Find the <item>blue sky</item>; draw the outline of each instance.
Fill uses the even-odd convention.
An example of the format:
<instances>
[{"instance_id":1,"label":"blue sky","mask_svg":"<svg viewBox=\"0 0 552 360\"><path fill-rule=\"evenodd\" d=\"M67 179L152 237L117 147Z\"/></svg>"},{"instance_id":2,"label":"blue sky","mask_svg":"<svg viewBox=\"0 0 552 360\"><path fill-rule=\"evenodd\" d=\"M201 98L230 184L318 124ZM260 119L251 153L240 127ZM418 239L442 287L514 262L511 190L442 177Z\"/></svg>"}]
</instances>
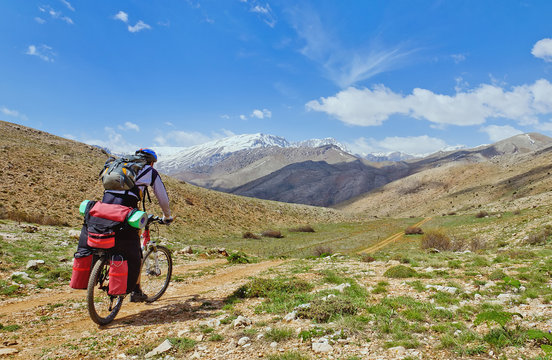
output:
<instances>
[{"instance_id":1,"label":"blue sky","mask_svg":"<svg viewBox=\"0 0 552 360\"><path fill-rule=\"evenodd\" d=\"M359 153L397 150L412 153L427 153L448 146L490 143L523 132L540 132L552 137L552 1L472 1L346 1L168 0L158 1L8 0L0 2L0 119L21 124L80 141L107 146L118 152L146 146L190 146L234 134L261 133L283 136L291 141L333 137Z\"/></svg>"}]
</instances>

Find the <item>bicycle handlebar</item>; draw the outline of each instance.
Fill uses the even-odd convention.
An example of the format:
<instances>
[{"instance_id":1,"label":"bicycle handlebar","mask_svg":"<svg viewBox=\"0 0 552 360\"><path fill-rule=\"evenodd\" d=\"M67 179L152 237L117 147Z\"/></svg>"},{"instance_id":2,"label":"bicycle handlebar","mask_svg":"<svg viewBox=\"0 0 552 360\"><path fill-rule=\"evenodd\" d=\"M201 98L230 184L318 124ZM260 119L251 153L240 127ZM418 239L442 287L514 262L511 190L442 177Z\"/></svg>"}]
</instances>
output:
<instances>
[{"instance_id":1,"label":"bicycle handlebar","mask_svg":"<svg viewBox=\"0 0 552 360\"><path fill-rule=\"evenodd\" d=\"M148 220L147 225L149 225L153 223L156 223L164 225L168 225L171 223L163 221L163 218L151 214L149 215L148 216Z\"/></svg>"}]
</instances>

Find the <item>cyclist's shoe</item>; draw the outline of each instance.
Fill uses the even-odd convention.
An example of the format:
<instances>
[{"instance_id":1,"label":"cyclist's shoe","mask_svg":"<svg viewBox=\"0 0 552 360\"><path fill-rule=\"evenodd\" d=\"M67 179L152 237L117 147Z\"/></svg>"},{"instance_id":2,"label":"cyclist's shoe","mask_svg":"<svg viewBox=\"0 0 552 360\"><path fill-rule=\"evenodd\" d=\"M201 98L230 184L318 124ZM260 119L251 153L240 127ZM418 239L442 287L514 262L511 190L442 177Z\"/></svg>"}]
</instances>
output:
<instances>
[{"instance_id":1,"label":"cyclist's shoe","mask_svg":"<svg viewBox=\"0 0 552 360\"><path fill-rule=\"evenodd\" d=\"M140 290L136 291L133 291L130 296L130 302L145 302L148 297L146 294L145 294Z\"/></svg>"}]
</instances>

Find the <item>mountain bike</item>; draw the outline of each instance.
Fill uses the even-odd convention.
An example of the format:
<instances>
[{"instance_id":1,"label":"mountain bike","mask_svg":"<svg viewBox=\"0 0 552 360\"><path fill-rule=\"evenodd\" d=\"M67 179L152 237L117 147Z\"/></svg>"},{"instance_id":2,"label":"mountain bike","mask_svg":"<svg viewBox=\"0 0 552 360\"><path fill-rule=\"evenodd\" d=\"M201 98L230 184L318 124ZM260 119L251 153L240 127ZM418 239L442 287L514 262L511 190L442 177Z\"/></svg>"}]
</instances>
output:
<instances>
[{"instance_id":1,"label":"mountain bike","mask_svg":"<svg viewBox=\"0 0 552 360\"><path fill-rule=\"evenodd\" d=\"M166 224L157 216L149 215L147 222L141 237L142 241L142 258L140 274L140 285L144 293L148 296L145 302L152 302L158 300L164 293L169 285L172 273L172 259L170 250L165 246L157 245L156 238L151 239L150 228L153 224L158 235L158 224ZM87 286L87 301L89 314L92 320L99 325L106 325L113 321L120 309L126 295L112 295L108 294L109 286L109 276L110 260L115 254L108 250L102 249L94 249L94 263Z\"/></svg>"}]
</instances>

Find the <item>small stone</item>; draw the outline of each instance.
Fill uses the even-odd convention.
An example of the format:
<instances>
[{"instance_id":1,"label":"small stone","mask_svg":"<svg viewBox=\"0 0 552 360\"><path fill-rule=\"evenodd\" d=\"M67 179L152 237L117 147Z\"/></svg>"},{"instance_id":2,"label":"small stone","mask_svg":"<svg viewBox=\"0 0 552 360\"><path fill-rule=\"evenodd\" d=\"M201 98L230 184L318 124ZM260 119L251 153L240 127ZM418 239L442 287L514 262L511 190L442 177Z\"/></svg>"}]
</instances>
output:
<instances>
[{"instance_id":1,"label":"small stone","mask_svg":"<svg viewBox=\"0 0 552 360\"><path fill-rule=\"evenodd\" d=\"M18 271L11 274L12 279L15 276L21 276L24 280L29 281L31 281L31 279L27 273L25 272Z\"/></svg>"},{"instance_id":2,"label":"small stone","mask_svg":"<svg viewBox=\"0 0 552 360\"><path fill-rule=\"evenodd\" d=\"M276 348L278 345L278 343L276 342L271 342L270 345L271 348Z\"/></svg>"},{"instance_id":3,"label":"small stone","mask_svg":"<svg viewBox=\"0 0 552 360\"><path fill-rule=\"evenodd\" d=\"M312 350L316 353L327 353L332 351L333 349L333 347L327 342L313 342L312 345Z\"/></svg>"},{"instance_id":4,"label":"small stone","mask_svg":"<svg viewBox=\"0 0 552 360\"><path fill-rule=\"evenodd\" d=\"M163 353L170 350L172 347L172 345L168 339L161 344L150 352L146 354L145 358L150 358Z\"/></svg>"},{"instance_id":5,"label":"small stone","mask_svg":"<svg viewBox=\"0 0 552 360\"><path fill-rule=\"evenodd\" d=\"M45 261L43 260L29 260L26 266L26 269L38 270L39 266L45 264Z\"/></svg>"},{"instance_id":6,"label":"small stone","mask_svg":"<svg viewBox=\"0 0 552 360\"><path fill-rule=\"evenodd\" d=\"M12 348L3 348L1 349L0 350L0 356L5 355L11 355L16 354L20 351L18 349Z\"/></svg>"},{"instance_id":7,"label":"small stone","mask_svg":"<svg viewBox=\"0 0 552 360\"><path fill-rule=\"evenodd\" d=\"M290 322L296 319L297 315L297 311L293 311L284 316L283 320L286 322Z\"/></svg>"},{"instance_id":8,"label":"small stone","mask_svg":"<svg viewBox=\"0 0 552 360\"><path fill-rule=\"evenodd\" d=\"M189 329L183 329L185 330L180 330L177 334L178 337L182 337L186 334L189 333Z\"/></svg>"},{"instance_id":9,"label":"small stone","mask_svg":"<svg viewBox=\"0 0 552 360\"><path fill-rule=\"evenodd\" d=\"M243 346L248 343L249 343L251 339L249 337L245 336L243 337L238 340L238 344L239 346Z\"/></svg>"},{"instance_id":10,"label":"small stone","mask_svg":"<svg viewBox=\"0 0 552 360\"><path fill-rule=\"evenodd\" d=\"M334 289L339 291L339 292L343 293L345 289L351 286L351 284L349 283L343 283L339 285L334 288Z\"/></svg>"},{"instance_id":11,"label":"small stone","mask_svg":"<svg viewBox=\"0 0 552 360\"><path fill-rule=\"evenodd\" d=\"M68 236L75 239L79 239L81 232L81 230L76 230L72 229L74 230L69 230L68 235Z\"/></svg>"},{"instance_id":12,"label":"small stone","mask_svg":"<svg viewBox=\"0 0 552 360\"><path fill-rule=\"evenodd\" d=\"M402 346L396 346L398 347L393 347L388 349L388 351L392 354L396 356L400 356L405 354L406 350L406 348Z\"/></svg>"},{"instance_id":13,"label":"small stone","mask_svg":"<svg viewBox=\"0 0 552 360\"><path fill-rule=\"evenodd\" d=\"M249 319L241 315L233 321L233 327L244 327L252 324L252 321Z\"/></svg>"},{"instance_id":14,"label":"small stone","mask_svg":"<svg viewBox=\"0 0 552 360\"><path fill-rule=\"evenodd\" d=\"M191 355L190 359L200 359L201 357L201 355L196 351Z\"/></svg>"},{"instance_id":15,"label":"small stone","mask_svg":"<svg viewBox=\"0 0 552 360\"><path fill-rule=\"evenodd\" d=\"M192 254L193 252L193 250L191 246L187 246L182 249L182 253L188 254Z\"/></svg>"}]
</instances>

